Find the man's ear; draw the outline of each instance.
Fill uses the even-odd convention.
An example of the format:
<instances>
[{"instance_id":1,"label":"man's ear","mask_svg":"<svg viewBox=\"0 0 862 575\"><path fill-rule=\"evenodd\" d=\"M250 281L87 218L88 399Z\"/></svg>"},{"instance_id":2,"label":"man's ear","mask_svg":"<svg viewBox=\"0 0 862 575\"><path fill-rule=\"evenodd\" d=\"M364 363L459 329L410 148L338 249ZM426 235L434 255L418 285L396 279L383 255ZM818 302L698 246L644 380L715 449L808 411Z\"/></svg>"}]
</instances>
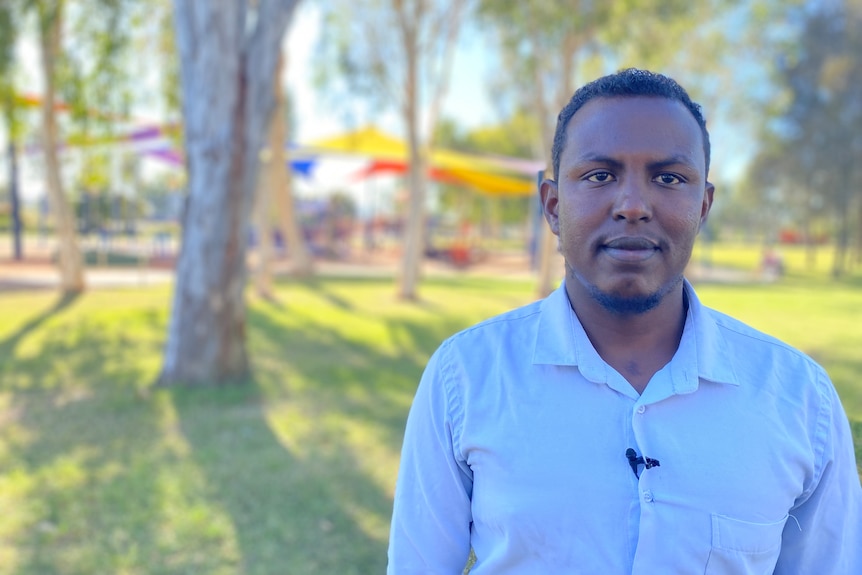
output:
<instances>
[{"instance_id":1,"label":"man's ear","mask_svg":"<svg viewBox=\"0 0 862 575\"><path fill-rule=\"evenodd\" d=\"M558 183L550 179L544 179L540 186L540 197L544 216L551 230L555 235L559 235L558 195Z\"/></svg>"},{"instance_id":2,"label":"man's ear","mask_svg":"<svg viewBox=\"0 0 862 575\"><path fill-rule=\"evenodd\" d=\"M705 186L702 204L699 230L703 228L707 221L710 210L713 202L714 190L714 185L707 181Z\"/></svg>"}]
</instances>

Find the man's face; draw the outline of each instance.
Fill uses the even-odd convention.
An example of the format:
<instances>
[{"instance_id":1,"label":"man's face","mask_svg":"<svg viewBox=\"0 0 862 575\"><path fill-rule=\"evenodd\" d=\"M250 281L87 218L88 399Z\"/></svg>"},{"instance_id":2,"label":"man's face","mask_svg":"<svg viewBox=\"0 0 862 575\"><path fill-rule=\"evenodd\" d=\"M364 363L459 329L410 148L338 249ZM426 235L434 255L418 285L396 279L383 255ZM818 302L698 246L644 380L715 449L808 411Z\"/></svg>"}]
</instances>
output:
<instances>
[{"instance_id":1,"label":"man's face","mask_svg":"<svg viewBox=\"0 0 862 575\"><path fill-rule=\"evenodd\" d=\"M559 242L567 266L568 292L572 301L586 297L599 301L606 309L623 314L642 313L655 306L680 283L698 231L706 219L712 202L713 186L706 181L704 149L701 131L694 117L679 101L659 97L617 97L594 99L583 106L569 121L566 141L560 160L558 182L543 182L542 199L546 217Z\"/></svg>"}]
</instances>

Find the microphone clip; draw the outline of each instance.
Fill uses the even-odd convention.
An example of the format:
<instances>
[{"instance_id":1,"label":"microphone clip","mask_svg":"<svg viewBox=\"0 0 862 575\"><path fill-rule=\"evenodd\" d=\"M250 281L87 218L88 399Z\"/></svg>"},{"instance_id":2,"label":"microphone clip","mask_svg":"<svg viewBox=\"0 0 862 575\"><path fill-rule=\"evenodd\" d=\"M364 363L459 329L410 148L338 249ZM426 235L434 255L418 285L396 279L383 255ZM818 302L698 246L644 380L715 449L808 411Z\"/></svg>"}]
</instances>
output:
<instances>
[{"instance_id":1,"label":"microphone clip","mask_svg":"<svg viewBox=\"0 0 862 575\"><path fill-rule=\"evenodd\" d=\"M643 464L645 469L649 469L660 466L659 460L641 456L637 456L635 450L629 447L626 451L626 457L633 472L639 480L638 466Z\"/></svg>"}]
</instances>

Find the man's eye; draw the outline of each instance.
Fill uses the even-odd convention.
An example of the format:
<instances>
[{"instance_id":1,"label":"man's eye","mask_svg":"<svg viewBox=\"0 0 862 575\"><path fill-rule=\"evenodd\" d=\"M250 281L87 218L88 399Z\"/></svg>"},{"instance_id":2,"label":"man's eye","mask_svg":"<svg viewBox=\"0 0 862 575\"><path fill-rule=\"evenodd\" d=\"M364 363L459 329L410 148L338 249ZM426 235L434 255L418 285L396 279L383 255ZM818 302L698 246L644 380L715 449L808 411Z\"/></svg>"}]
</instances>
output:
<instances>
[{"instance_id":1,"label":"man's eye","mask_svg":"<svg viewBox=\"0 0 862 575\"><path fill-rule=\"evenodd\" d=\"M657 176L654 180L655 181L662 184L669 185L677 184L682 183L681 178L673 174L668 173L664 173Z\"/></svg>"},{"instance_id":2,"label":"man's eye","mask_svg":"<svg viewBox=\"0 0 862 575\"><path fill-rule=\"evenodd\" d=\"M589 175L585 180L596 183L603 183L608 182L613 180L613 175L608 172L596 172Z\"/></svg>"}]
</instances>

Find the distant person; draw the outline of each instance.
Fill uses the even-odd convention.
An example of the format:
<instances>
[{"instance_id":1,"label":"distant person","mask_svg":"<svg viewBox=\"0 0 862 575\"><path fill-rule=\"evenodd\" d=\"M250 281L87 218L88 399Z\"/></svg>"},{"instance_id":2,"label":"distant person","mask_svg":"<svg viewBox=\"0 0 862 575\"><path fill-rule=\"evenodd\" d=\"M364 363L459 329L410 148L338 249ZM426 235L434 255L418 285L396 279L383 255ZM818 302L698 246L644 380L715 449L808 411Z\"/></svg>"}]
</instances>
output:
<instances>
[{"instance_id":1,"label":"distant person","mask_svg":"<svg viewBox=\"0 0 862 575\"><path fill-rule=\"evenodd\" d=\"M761 264L761 270L763 278L767 281L774 281L784 274L784 264L783 259L779 253L772 247L768 247L764 252Z\"/></svg>"},{"instance_id":2,"label":"distant person","mask_svg":"<svg viewBox=\"0 0 862 575\"><path fill-rule=\"evenodd\" d=\"M862 496L849 425L832 383L823 369L805 354L703 305L683 275L697 234L708 218L715 188L707 179L711 146L701 109L671 78L631 68L581 87L560 113L553 148L553 177L540 184L544 213L565 260L565 281L548 298L481 323L446 340L429 361L409 414L396 490L389 551L389 574L461 575L471 549L475 551L474 575L759 574L862 575Z\"/></svg>"}]
</instances>

